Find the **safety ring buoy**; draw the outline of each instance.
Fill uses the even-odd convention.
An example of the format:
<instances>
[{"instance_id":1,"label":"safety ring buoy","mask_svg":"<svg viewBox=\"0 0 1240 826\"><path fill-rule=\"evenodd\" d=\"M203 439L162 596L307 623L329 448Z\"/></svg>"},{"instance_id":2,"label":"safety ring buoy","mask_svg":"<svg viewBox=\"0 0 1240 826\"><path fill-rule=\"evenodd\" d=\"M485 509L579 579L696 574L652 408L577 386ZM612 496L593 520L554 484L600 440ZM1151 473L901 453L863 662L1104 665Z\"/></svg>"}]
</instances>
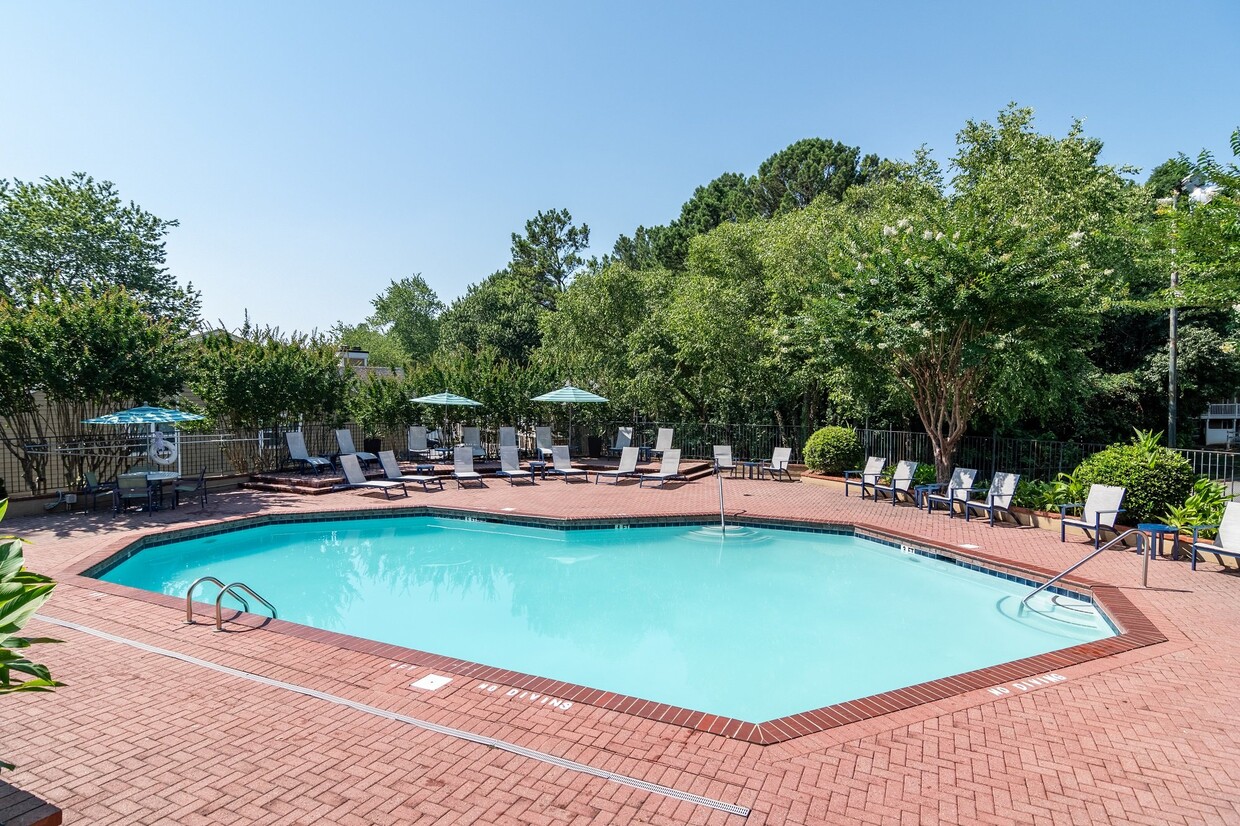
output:
<instances>
[{"instance_id":1,"label":"safety ring buoy","mask_svg":"<svg viewBox=\"0 0 1240 826\"><path fill-rule=\"evenodd\" d=\"M175 463L178 457L178 446L176 441L167 441L162 432L156 431L151 437L147 452L148 457L157 464L165 466Z\"/></svg>"}]
</instances>

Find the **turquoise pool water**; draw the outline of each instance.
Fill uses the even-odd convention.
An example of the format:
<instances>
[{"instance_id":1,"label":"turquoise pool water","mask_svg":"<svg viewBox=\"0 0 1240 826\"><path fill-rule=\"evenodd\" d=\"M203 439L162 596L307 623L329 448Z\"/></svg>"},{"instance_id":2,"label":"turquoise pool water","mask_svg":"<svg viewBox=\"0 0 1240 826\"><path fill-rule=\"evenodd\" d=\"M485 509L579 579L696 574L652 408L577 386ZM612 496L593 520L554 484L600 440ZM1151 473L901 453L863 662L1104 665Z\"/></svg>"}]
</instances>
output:
<instances>
[{"instance_id":1,"label":"turquoise pool water","mask_svg":"<svg viewBox=\"0 0 1240 826\"><path fill-rule=\"evenodd\" d=\"M852 536L741 527L721 538L718 528L672 527L560 531L485 522L422 517L404 517L258 527L145 549L101 575L109 581L179 597L202 574L247 583L276 605L281 619L752 722L778 717L1109 636L1114 632L1090 605L1060 596L1038 601L1038 612L1017 610L1028 586ZM215 589L205 586L200 599L213 599Z\"/></svg>"}]
</instances>

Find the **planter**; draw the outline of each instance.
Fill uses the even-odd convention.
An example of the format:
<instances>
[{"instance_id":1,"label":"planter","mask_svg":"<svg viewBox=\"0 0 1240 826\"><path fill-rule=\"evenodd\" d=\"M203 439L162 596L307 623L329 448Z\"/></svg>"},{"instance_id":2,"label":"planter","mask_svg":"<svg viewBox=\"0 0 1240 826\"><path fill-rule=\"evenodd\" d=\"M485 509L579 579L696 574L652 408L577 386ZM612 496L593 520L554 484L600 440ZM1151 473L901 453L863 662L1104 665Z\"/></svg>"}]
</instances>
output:
<instances>
[{"instance_id":1,"label":"planter","mask_svg":"<svg viewBox=\"0 0 1240 826\"><path fill-rule=\"evenodd\" d=\"M376 454L382 450L382 438L375 437L377 438L364 438L363 443L363 451Z\"/></svg>"},{"instance_id":2,"label":"planter","mask_svg":"<svg viewBox=\"0 0 1240 826\"><path fill-rule=\"evenodd\" d=\"M0 824L13 824L13 826L59 826L62 822L62 814L59 808L42 800L3 781L0 782Z\"/></svg>"}]
</instances>

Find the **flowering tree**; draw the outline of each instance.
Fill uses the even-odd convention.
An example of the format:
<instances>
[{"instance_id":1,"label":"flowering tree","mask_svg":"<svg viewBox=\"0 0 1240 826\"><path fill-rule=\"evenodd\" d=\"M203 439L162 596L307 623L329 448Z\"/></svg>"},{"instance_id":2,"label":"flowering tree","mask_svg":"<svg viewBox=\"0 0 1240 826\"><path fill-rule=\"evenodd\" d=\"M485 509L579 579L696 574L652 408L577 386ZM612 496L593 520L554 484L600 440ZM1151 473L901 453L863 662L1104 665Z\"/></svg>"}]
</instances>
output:
<instances>
[{"instance_id":1,"label":"flowering tree","mask_svg":"<svg viewBox=\"0 0 1240 826\"><path fill-rule=\"evenodd\" d=\"M1083 349L1095 327L1097 315L1121 281L1119 273L1128 259L1126 217L1138 208L1140 196L1114 169L1098 164L1099 143L1083 137L1078 124L1061 140L1032 131L1032 112L1011 107L1000 114L997 124L969 122L959 135L951 191L945 187L939 169L924 153L896 179L852 190L820 243L827 274L813 312L824 342L836 361L861 381L885 374L908 396L930 438L939 480L949 478L957 446L974 416L984 410L1005 421L1033 408L1050 409L1088 374Z\"/></svg>"}]
</instances>

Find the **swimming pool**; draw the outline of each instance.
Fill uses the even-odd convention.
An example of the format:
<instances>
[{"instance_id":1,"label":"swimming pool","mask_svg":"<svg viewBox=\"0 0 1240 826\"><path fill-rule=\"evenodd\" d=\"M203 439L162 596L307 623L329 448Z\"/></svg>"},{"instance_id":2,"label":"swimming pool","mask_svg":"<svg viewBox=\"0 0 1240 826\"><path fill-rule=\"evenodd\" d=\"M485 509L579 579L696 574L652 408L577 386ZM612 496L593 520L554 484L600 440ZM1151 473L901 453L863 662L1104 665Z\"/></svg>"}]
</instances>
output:
<instances>
[{"instance_id":1,"label":"swimming pool","mask_svg":"<svg viewBox=\"0 0 1240 826\"><path fill-rule=\"evenodd\" d=\"M179 597L202 574L249 584L277 606L283 620L741 720L758 722L1112 636L1114 631L1091 604L1059 594L1038 603L1036 612L1018 609L1028 586L916 552L850 535L747 527L727 531L690 526L566 531L481 521L409 516L261 526L145 548L99 575L108 581Z\"/></svg>"}]
</instances>

